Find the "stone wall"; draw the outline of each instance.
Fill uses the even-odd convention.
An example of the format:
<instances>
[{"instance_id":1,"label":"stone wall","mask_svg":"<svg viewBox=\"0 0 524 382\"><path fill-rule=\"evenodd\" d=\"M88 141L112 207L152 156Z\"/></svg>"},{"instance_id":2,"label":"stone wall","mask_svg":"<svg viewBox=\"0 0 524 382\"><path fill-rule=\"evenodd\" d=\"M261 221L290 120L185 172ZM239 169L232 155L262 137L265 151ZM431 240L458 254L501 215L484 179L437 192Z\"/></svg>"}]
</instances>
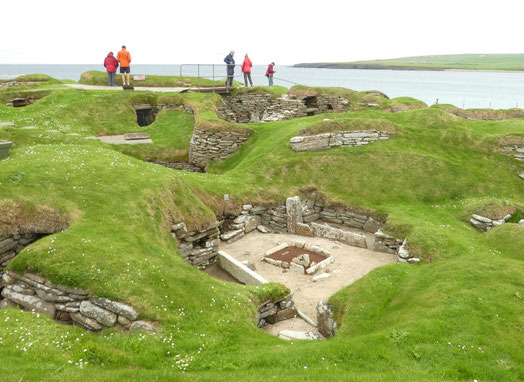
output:
<instances>
[{"instance_id":1,"label":"stone wall","mask_svg":"<svg viewBox=\"0 0 524 382\"><path fill-rule=\"evenodd\" d=\"M189 159L189 163L200 168L206 168L210 161L215 160L222 160L229 157L241 147L251 134L250 130L238 131L217 131L201 129L195 126L190 144Z\"/></svg>"},{"instance_id":2,"label":"stone wall","mask_svg":"<svg viewBox=\"0 0 524 382\"><path fill-rule=\"evenodd\" d=\"M360 130L358 131L346 131L320 134L309 136L298 136L291 138L290 143L293 150L298 152L301 151L309 151L322 150L340 146L347 147L367 145L368 144L375 141L389 139L390 133L385 131L369 130Z\"/></svg>"},{"instance_id":3,"label":"stone wall","mask_svg":"<svg viewBox=\"0 0 524 382\"><path fill-rule=\"evenodd\" d=\"M524 146L518 145L512 145L510 146L504 146L503 149L504 151L508 152L514 156L514 158L520 161L524 161Z\"/></svg>"},{"instance_id":4,"label":"stone wall","mask_svg":"<svg viewBox=\"0 0 524 382\"><path fill-rule=\"evenodd\" d=\"M35 241L45 235L36 233L17 233L8 237L0 241L0 276L4 269L24 247Z\"/></svg>"},{"instance_id":5,"label":"stone wall","mask_svg":"<svg viewBox=\"0 0 524 382\"><path fill-rule=\"evenodd\" d=\"M258 307L257 322L257 326L261 327L267 324L274 324L281 321L296 317L298 313L294 304L292 293L284 298L280 300L276 301L268 301L263 303Z\"/></svg>"},{"instance_id":6,"label":"stone wall","mask_svg":"<svg viewBox=\"0 0 524 382\"><path fill-rule=\"evenodd\" d=\"M173 236L178 242L178 251L183 260L194 266L203 269L217 261L219 239L218 239L220 232L218 228L219 222L216 222L209 227L195 231L188 231L185 222L181 222L171 226L171 229Z\"/></svg>"},{"instance_id":7,"label":"stone wall","mask_svg":"<svg viewBox=\"0 0 524 382\"><path fill-rule=\"evenodd\" d=\"M264 121L275 121L286 120L324 113L335 112L344 112L346 107L349 103L347 99L339 97L321 95L311 96L283 95L277 98L273 98L269 93L245 93L241 94L223 96L223 105L217 109L217 116L220 118L230 122L243 123L254 123Z\"/></svg>"},{"instance_id":8,"label":"stone wall","mask_svg":"<svg viewBox=\"0 0 524 382\"><path fill-rule=\"evenodd\" d=\"M137 321L138 312L129 305L104 298L90 296L86 290L56 284L38 275L31 273L27 273L22 276L9 270L0 277L0 308L13 307L19 307L26 310L46 315L62 323L80 326L91 331L99 331L105 328L117 326L127 330L144 329L142 330L157 331L152 325L144 321Z\"/></svg>"}]
</instances>

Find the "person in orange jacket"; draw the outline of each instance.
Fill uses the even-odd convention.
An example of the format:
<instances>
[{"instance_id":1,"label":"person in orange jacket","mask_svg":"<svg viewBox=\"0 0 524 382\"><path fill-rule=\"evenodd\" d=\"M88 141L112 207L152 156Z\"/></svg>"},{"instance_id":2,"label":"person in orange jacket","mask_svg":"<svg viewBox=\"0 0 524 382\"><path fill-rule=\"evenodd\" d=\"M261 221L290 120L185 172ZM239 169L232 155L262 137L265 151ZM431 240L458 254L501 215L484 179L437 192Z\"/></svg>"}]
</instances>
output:
<instances>
[{"instance_id":1,"label":"person in orange jacket","mask_svg":"<svg viewBox=\"0 0 524 382\"><path fill-rule=\"evenodd\" d=\"M117 56L117 60L120 64L120 72L122 75L122 81L123 85L130 85L130 67L131 57L130 53L126 50L126 46L124 45L123 44L121 51L118 52ZM125 81L125 75L127 72L127 84Z\"/></svg>"},{"instance_id":2,"label":"person in orange jacket","mask_svg":"<svg viewBox=\"0 0 524 382\"><path fill-rule=\"evenodd\" d=\"M244 75L245 87L248 87L248 79L251 86L252 87L253 87L253 83L251 77L251 73L252 63L248 56L246 52L245 57L245 58L242 64L242 71Z\"/></svg>"}]
</instances>

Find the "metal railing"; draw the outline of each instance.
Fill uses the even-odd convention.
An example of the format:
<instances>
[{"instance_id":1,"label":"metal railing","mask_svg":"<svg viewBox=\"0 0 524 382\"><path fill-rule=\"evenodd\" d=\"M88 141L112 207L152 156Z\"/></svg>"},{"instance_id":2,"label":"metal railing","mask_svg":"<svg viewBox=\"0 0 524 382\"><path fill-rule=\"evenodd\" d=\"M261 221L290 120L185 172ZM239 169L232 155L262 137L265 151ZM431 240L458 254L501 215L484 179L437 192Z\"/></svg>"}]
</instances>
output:
<instances>
[{"instance_id":1,"label":"metal railing","mask_svg":"<svg viewBox=\"0 0 524 382\"><path fill-rule=\"evenodd\" d=\"M200 79L208 79L212 80L212 84L213 92L216 92L217 85L216 87L217 76L222 79L225 73L226 78L227 76L227 68L230 66L236 67L240 67L240 65L214 64L180 64L180 77L197 77L197 86L199 90L202 87ZM184 68L193 68L197 70L195 75L194 70L190 73L186 73L184 76ZM222 75L218 75L216 69L220 68L223 70ZM203 69L207 69L208 73L206 75L202 74ZM233 78L238 77L242 77L241 73L233 76Z\"/></svg>"},{"instance_id":2,"label":"metal railing","mask_svg":"<svg viewBox=\"0 0 524 382\"><path fill-rule=\"evenodd\" d=\"M206 86L206 88L212 88L215 93L217 87L215 82L224 77L224 75L227 79L227 66L241 67L241 65L213 64L180 64L179 73L180 77L197 77L197 86L199 90L202 87L200 79L208 79L212 80L212 86ZM302 84L276 77L272 79L296 85L300 85ZM234 79L239 77L242 78L242 73L240 69L238 74L233 75ZM192 69L194 70L187 70Z\"/></svg>"}]
</instances>

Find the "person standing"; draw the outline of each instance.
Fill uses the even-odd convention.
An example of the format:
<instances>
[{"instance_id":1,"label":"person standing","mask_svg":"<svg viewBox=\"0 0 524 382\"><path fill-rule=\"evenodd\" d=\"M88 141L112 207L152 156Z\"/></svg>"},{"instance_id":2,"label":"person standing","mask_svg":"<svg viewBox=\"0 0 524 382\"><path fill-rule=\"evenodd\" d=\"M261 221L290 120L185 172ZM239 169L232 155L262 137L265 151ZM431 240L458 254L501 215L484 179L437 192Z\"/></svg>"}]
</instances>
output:
<instances>
[{"instance_id":1,"label":"person standing","mask_svg":"<svg viewBox=\"0 0 524 382\"><path fill-rule=\"evenodd\" d=\"M252 63L246 52L245 57L245 58L242 64L242 71L244 75L245 88L246 87L248 87L248 79L251 86L252 87L254 86L253 85L251 77L251 73Z\"/></svg>"},{"instance_id":2,"label":"person standing","mask_svg":"<svg viewBox=\"0 0 524 382\"><path fill-rule=\"evenodd\" d=\"M232 49L229 54L225 57L224 61L227 65L227 75L226 84L225 82L226 87L232 87L233 85L234 69L235 65L234 54L235 53Z\"/></svg>"},{"instance_id":3,"label":"person standing","mask_svg":"<svg viewBox=\"0 0 524 382\"><path fill-rule=\"evenodd\" d=\"M115 82L116 72L117 69L119 65L117 59L114 57L113 52L109 52L107 56L104 61L104 67L105 67L108 74L108 80L109 86L116 86Z\"/></svg>"},{"instance_id":4,"label":"person standing","mask_svg":"<svg viewBox=\"0 0 524 382\"><path fill-rule=\"evenodd\" d=\"M265 76L268 77L269 82L269 86L272 86L273 84L273 76L275 72L274 68L275 64L273 61L270 65L269 63Z\"/></svg>"},{"instance_id":5,"label":"person standing","mask_svg":"<svg viewBox=\"0 0 524 382\"><path fill-rule=\"evenodd\" d=\"M130 69L131 57L130 53L126 50L126 46L124 45L123 44L121 51L118 52L117 56L117 60L120 64L120 72L122 75L122 82L124 86L126 85L130 85ZM127 83L125 80L125 75L127 72Z\"/></svg>"}]
</instances>

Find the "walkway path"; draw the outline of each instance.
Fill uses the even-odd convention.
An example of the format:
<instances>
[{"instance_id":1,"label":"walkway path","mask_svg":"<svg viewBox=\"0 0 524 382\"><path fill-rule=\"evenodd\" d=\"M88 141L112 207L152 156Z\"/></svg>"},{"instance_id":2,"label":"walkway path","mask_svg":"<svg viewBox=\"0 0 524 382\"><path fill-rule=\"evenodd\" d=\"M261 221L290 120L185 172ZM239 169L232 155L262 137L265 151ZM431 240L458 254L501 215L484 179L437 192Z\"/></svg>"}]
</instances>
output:
<instances>
[{"instance_id":1,"label":"walkway path","mask_svg":"<svg viewBox=\"0 0 524 382\"><path fill-rule=\"evenodd\" d=\"M118 86L113 87L107 86L86 85L82 84L65 84L65 86L76 89L91 90L101 90L122 91L122 87ZM165 92L181 92L190 88L184 87L135 87L135 90L140 91Z\"/></svg>"}]
</instances>

